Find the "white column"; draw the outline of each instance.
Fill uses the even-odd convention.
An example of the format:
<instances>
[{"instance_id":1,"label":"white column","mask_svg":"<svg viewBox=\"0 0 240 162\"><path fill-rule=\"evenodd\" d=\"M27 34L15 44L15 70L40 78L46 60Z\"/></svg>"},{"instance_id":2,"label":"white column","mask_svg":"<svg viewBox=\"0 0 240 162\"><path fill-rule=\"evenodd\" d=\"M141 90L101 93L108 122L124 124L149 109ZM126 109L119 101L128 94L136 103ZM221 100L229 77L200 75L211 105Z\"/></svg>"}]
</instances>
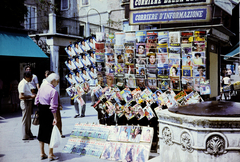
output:
<instances>
[{"instance_id":1,"label":"white column","mask_svg":"<svg viewBox=\"0 0 240 162\"><path fill-rule=\"evenodd\" d=\"M49 33L53 34L56 33L56 14L52 13L50 13L49 16Z\"/></svg>"},{"instance_id":2,"label":"white column","mask_svg":"<svg viewBox=\"0 0 240 162\"><path fill-rule=\"evenodd\" d=\"M86 37L90 36L90 26L88 21L86 24Z\"/></svg>"},{"instance_id":3,"label":"white column","mask_svg":"<svg viewBox=\"0 0 240 162\"><path fill-rule=\"evenodd\" d=\"M59 46L54 45L54 40L55 39L51 38L46 40L48 45L50 46L50 71L54 71L57 74L59 74ZM56 89L60 95L59 90L59 86L57 86Z\"/></svg>"}]
</instances>

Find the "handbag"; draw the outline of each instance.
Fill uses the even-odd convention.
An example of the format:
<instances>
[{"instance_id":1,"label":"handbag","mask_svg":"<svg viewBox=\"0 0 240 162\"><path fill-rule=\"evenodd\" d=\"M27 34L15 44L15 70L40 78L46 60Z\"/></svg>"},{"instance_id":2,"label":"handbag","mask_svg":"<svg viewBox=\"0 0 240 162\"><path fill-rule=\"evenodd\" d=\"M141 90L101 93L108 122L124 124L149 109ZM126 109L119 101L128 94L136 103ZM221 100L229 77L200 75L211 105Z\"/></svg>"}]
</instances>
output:
<instances>
[{"instance_id":1,"label":"handbag","mask_svg":"<svg viewBox=\"0 0 240 162\"><path fill-rule=\"evenodd\" d=\"M36 111L35 112L34 117L32 123L34 125L39 125L39 110L38 110Z\"/></svg>"}]
</instances>

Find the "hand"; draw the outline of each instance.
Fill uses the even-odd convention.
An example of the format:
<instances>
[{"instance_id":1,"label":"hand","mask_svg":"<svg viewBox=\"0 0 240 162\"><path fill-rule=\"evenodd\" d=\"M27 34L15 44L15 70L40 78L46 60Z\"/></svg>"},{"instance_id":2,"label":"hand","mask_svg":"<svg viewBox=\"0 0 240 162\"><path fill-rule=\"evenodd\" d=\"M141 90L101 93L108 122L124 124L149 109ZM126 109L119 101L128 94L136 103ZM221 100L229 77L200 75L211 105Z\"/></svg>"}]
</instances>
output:
<instances>
[{"instance_id":1,"label":"hand","mask_svg":"<svg viewBox=\"0 0 240 162\"><path fill-rule=\"evenodd\" d=\"M34 94L30 96L32 97L30 98L35 98L36 96L36 94Z\"/></svg>"},{"instance_id":2,"label":"hand","mask_svg":"<svg viewBox=\"0 0 240 162\"><path fill-rule=\"evenodd\" d=\"M56 125L57 123L57 119L54 118L53 123L53 125Z\"/></svg>"}]
</instances>

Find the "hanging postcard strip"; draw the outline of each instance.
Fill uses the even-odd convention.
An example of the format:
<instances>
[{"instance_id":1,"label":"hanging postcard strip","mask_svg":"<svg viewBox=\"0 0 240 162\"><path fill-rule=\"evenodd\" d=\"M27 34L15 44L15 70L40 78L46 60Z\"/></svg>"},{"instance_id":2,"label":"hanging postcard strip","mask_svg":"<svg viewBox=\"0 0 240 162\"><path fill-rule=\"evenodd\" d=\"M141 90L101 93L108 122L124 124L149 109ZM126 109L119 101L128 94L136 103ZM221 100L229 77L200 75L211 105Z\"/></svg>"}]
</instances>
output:
<instances>
[{"instance_id":1,"label":"hanging postcard strip","mask_svg":"<svg viewBox=\"0 0 240 162\"><path fill-rule=\"evenodd\" d=\"M191 77L182 77L182 89L187 92L189 92L193 91L194 87L193 78Z\"/></svg>"}]
</instances>

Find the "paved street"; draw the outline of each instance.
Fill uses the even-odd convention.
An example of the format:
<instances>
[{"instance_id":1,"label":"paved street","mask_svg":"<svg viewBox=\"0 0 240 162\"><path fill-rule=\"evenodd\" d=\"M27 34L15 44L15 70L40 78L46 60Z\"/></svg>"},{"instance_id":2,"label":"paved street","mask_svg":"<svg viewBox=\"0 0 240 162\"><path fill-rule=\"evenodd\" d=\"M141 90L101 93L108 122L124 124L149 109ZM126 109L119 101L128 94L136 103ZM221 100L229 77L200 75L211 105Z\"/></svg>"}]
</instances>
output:
<instances>
[{"instance_id":1,"label":"paved street","mask_svg":"<svg viewBox=\"0 0 240 162\"><path fill-rule=\"evenodd\" d=\"M40 160L40 150L38 140L36 139L28 141L22 141L21 124L21 110L18 110L18 112L12 113L5 113L0 116L6 119L0 119L0 162L23 162L48 161L48 159ZM60 99L63 105L63 110L61 110L62 119L63 127L63 134L67 137L62 139L62 145L58 148L54 148L55 155L59 157L59 161L63 161L74 162L79 160L83 162L92 161L96 162L97 161L101 162L102 161L108 161L106 160L99 159L92 157L84 156L83 158L78 155L70 154L63 153L61 152L68 139L70 138L70 134L73 128L75 123L79 122L86 123L86 122L93 123L98 123L97 114L96 110L90 106L90 102L87 103L85 118L73 118L75 114L74 106L70 104L70 99L66 97ZM37 136L38 132L38 126L31 125L33 126L31 127L33 135ZM48 153L48 147L45 143L45 149L47 155ZM156 154L150 154L150 158L156 156Z\"/></svg>"}]
</instances>

